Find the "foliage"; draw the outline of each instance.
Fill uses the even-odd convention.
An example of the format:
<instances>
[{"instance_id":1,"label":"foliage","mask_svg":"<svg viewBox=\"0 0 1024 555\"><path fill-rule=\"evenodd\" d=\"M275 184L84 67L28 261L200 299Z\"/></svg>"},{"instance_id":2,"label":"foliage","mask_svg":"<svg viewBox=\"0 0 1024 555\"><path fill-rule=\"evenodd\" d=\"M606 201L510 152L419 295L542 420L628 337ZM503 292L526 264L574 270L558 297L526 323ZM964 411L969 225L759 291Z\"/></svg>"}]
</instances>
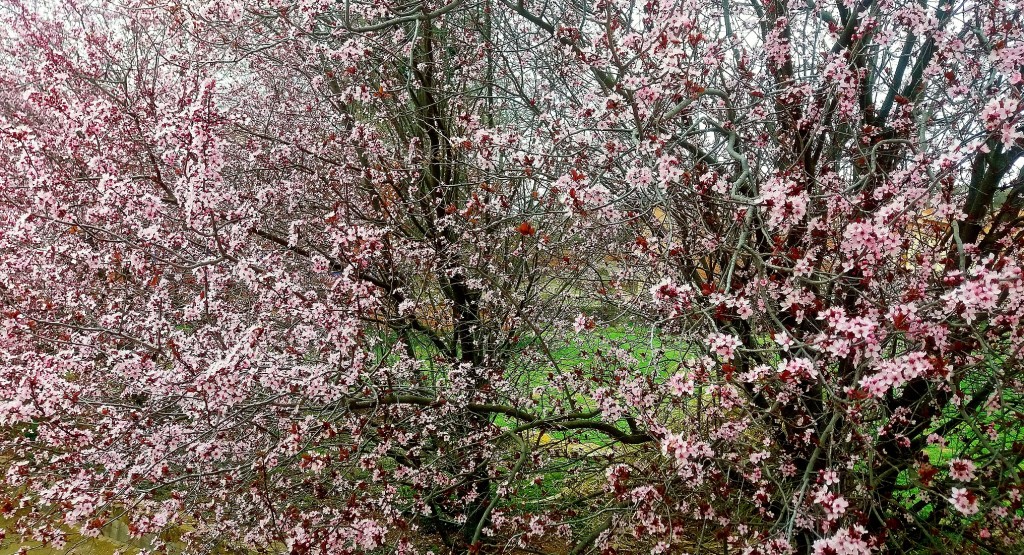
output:
<instances>
[{"instance_id":1,"label":"foliage","mask_svg":"<svg viewBox=\"0 0 1024 555\"><path fill-rule=\"evenodd\" d=\"M169 536L195 554L230 549L295 553L720 552L854 554L891 550L1010 552L1024 549L1022 399L1024 196L1024 8L1019 1L725 1L325 0L2 0L0 14L0 431L6 479L0 506L21 535L61 547L69 525L91 536L116 519L159 552Z\"/></svg>"}]
</instances>

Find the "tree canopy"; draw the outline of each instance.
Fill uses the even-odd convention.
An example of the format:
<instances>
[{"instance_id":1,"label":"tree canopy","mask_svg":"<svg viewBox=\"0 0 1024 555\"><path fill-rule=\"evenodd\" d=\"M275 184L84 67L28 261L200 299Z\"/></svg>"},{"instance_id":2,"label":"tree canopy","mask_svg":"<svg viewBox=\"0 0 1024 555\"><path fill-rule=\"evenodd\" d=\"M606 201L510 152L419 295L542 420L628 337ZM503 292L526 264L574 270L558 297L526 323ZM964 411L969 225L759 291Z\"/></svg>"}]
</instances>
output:
<instances>
[{"instance_id":1,"label":"tree canopy","mask_svg":"<svg viewBox=\"0 0 1024 555\"><path fill-rule=\"evenodd\" d=\"M0 546L27 538L68 549L69 530L93 537L119 521L153 553L632 553L867 554L881 552L1009 553L1024 549L1024 326L1024 6L1020 1L580 0L0 0L0 497L0 514L14 524Z\"/></svg>"}]
</instances>

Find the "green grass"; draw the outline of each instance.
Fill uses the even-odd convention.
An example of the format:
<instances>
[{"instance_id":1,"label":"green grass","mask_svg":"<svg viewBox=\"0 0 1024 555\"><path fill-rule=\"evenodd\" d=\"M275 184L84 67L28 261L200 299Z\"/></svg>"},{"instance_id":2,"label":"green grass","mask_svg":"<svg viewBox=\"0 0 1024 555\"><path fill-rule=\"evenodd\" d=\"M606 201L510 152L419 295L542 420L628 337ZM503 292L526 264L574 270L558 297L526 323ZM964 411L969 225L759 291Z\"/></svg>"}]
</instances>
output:
<instances>
[{"instance_id":1,"label":"green grass","mask_svg":"<svg viewBox=\"0 0 1024 555\"><path fill-rule=\"evenodd\" d=\"M658 330L625 324L618 324L600 329L574 334L544 336L545 345L550 351L550 358L538 358L540 338L524 336L518 346L521 356L513 358L507 375L524 391L540 391L537 400L543 405L537 412L544 413L545 400L562 397L564 393L550 385L550 377L559 373L580 372L588 379L604 380L611 387L612 370L623 365L613 354L614 349L621 349L630 354L629 375L647 376L660 383L679 370L683 362L699 355L684 342ZM962 425L947 436L947 445L929 445L924 448L930 463L940 471L937 480L944 484L943 477L950 459L965 456L981 462L996 455L990 451L974 428ZM557 455L552 448L554 470L541 475L538 482L519 480L518 507L528 511L537 508L540 501L556 495L570 484L573 474L573 458ZM996 440L987 440L996 451L1010 450L1015 442L1024 441L1024 429L1003 422L1013 422L1013 417L1002 413L1024 405L1024 398L1006 393L1003 397L1003 408L991 415L975 410L977 427L994 426L997 434ZM601 446L612 443L604 433L582 430L545 430L542 443L554 445L575 442L586 445ZM960 385L967 396L984 394L988 380L1001 371L1002 360L991 358L985 368L970 370L970 378L961 380ZM916 504L923 493L914 470L908 467L897 475L897 498L908 510ZM917 517L927 519L945 504L934 482L928 489L933 501L917 508ZM951 419L959 417L959 409L948 402L931 430L938 429ZM495 415L492 423L505 430L512 430L522 423L505 415ZM572 398L580 411L596 408L592 399L581 393ZM415 346L416 356L431 357L432 347L426 342ZM757 343L768 349L774 342L766 337ZM615 423L623 432L629 432L625 422ZM767 363L776 363L779 358L776 354ZM1024 475L1024 461L1017 469ZM956 514L943 518L957 518Z\"/></svg>"}]
</instances>

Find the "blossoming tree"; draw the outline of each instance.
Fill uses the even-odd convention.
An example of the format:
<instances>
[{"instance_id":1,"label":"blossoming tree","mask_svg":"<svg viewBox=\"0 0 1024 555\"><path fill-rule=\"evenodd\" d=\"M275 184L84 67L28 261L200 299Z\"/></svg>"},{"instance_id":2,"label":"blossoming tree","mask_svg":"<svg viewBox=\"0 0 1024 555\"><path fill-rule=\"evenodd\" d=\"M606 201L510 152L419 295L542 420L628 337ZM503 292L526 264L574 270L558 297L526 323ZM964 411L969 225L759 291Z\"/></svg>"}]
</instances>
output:
<instances>
[{"instance_id":1,"label":"blossoming tree","mask_svg":"<svg viewBox=\"0 0 1024 555\"><path fill-rule=\"evenodd\" d=\"M850 554L895 550L1002 552L1024 549L1023 327L1024 301L1024 24L1020 2L753 1L475 0L389 2L84 0L75 2L4 0L0 13L0 466L5 474L0 510L14 529L7 542L28 538L67 548L70 529L94 536L118 520L152 552L232 550L297 553L650 553L715 552Z\"/></svg>"}]
</instances>

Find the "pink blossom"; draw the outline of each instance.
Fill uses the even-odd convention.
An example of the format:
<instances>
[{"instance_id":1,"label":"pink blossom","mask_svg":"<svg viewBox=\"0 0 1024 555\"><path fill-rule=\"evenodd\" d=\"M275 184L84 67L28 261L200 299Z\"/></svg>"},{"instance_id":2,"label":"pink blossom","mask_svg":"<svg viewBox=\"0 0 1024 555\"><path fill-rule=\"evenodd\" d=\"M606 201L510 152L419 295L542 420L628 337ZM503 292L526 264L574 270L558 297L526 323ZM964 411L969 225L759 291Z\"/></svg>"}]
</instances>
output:
<instances>
[{"instance_id":1,"label":"pink blossom","mask_svg":"<svg viewBox=\"0 0 1024 555\"><path fill-rule=\"evenodd\" d=\"M732 335L717 333L712 333L707 336L707 343L710 348L724 360L727 361L732 359L736 349L743 345L738 338Z\"/></svg>"},{"instance_id":2,"label":"pink blossom","mask_svg":"<svg viewBox=\"0 0 1024 555\"><path fill-rule=\"evenodd\" d=\"M952 488L952 492L949 500L956 510L965 515L972 515L979 512L979 502L977 494L964 488Z\"/></svg>"},{"instance_id":3,"label":"pink blossom","mask_svg":"<svg viewBox=\"0 0 1024 555\"><path fill-rule=\"evenodd\" d=\"M965 459L951 459L948 463L950 476L954 479L963 482L974 480L976 476L975 473L976 468L973 461Z\"/></svg>"},{"instance_id":4,"label":"pink blossom","mask_svg":"<svg viewBox=\"0 0 1024 555\"><path fill-rule=\"evenodd\" d=\"M675 396L692 395L695 390L693 379L688 379L685 375L679 374L673 374L666 383L671 394Z\"/></svg>"},{"instance_id":5,"label":"pink blossom","mask_svg":"<svg viewBox=\"0 0 1024 555\"><path fill-rule=\"evenodd\" d=\"M863 527L856 525L849 528L840 528L831 538L816 540L813 545L814 555L869 555L874 551L869 543L863 539L867 532Z\"/></svg>"}]
</instances>

